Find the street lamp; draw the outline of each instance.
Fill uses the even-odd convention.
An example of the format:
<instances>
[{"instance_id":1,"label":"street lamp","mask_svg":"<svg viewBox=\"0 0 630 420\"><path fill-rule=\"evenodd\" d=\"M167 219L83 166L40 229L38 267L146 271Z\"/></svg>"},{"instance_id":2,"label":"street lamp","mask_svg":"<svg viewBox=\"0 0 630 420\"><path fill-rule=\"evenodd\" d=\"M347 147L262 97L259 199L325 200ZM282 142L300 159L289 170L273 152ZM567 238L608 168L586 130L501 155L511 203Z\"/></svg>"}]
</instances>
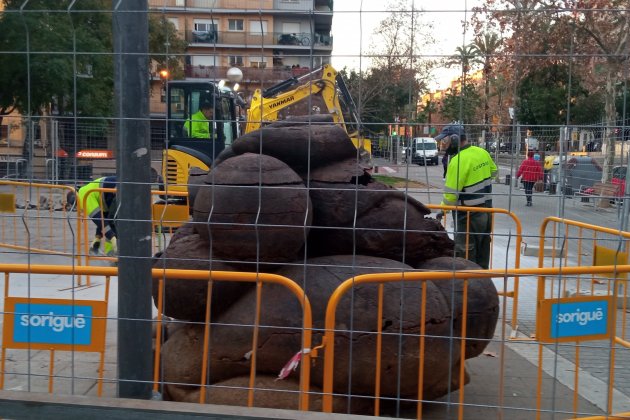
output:
<instances>
[{"instance_id":1,"label":"street lamp","mask_svg":"<svg viewBox=\"0 0 630 420\"><path fill-rule=\"evenodd\" d=\"M241 81L243 77L243 73L242 72L239 68L235 67L232 67L227 70L227 77L229 81L233 83L237 83Z\"/></svg>"}]
</instances>

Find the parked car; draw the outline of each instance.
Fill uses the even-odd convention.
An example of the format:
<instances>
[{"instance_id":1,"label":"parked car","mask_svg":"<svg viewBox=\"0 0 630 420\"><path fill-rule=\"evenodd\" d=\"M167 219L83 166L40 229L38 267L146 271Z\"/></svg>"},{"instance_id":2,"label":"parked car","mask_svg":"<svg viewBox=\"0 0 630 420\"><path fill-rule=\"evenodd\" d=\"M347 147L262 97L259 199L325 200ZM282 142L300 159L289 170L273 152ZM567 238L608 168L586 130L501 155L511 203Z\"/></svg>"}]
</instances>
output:
<instances>
[{"instance_id":1,"label":"parked car","mask_svg":"<svg viewBox=\"0 0 630 420\"><path fill-rule=\"evenodd\" d=\"M572 195L574 191L578 191L584 187L590 187L595 183L601 181L602 175L602 167L594 158L587 156L562 156L562 159L558 157L554 159L553 166L550 172L550 180L552 185L556 185L560 183L560 165L562 160L562 170L564 178L565 192L566 195Z\"/></svg>"}]
</instances>

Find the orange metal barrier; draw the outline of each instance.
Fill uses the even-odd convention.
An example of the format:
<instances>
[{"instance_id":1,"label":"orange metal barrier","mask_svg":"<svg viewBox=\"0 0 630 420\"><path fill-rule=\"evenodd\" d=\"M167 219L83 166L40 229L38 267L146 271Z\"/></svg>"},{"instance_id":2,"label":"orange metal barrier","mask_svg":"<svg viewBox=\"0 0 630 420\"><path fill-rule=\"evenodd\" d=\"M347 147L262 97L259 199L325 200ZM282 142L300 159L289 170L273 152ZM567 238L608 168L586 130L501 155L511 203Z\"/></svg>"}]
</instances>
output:
<instances>
[{"instance_id":1,"label":"orange metal barrier","mask_svg":"<svg viewBox=\"0 0 630 420\"><path fill-rule=\"evenodd\" d=\"M630 273L630 265L603 265L587 267L552 267L528 268L501 270L478 270L451 272L412 272L369 274L361 275L348 279L338 287L329 300L326 312L325 335L323 340L324 354L323 412L332 412L333 392L333 381L335 373L335 360L336 311L341 298L353 288L362 285L373 284L379 287L378 303L382 305L382 289L384 284L404 281L413 282L440 281L458 279L463 281L464 286L463 290L462 327L462 333L460 337L451 337L460 340L459 344L462 360L465 356L467 308L465 304L467 297L468 280L474 278L533 276L570 276L592 274ZM426 319L426 285L422 289L421 316L420 323L421 329L418 339L418 345L420 357L420 368L418 374L418 381L417 418L422 418L422 393L423 369L425 354L425 336L424 323ZM382 380L380 370L380 346L376 347L374 372L376 385L374 398L375 406L374 415L380 415L380 402L379 385ZM464 419L465 399L465 388L459 388L458 419ZM537 405L536 418L540 418L542 411L540 404L541 389L537 393ZM373 329L380 338L382 334L382 326L380 322ZM459 378L461 384L464 374L464 363L460 365ZM542 377L542 356L538 364L539 379ZM501 375L499 389L503 388ZM577 387L574 392L577 399ZM376 310L381 311L380 305Z\"/></svg>"},{"instance_id":2,"label":"orange metal barrier","mask_svg":"<svg viewBox=\"0 0 630 420\"><path fill-rule=\"evenodd\" d=\"M608 413L613 412L613 393L615 381L615 355L618 348L630 348L630 343L626 336L629 298L627 272L621 268L628 264L628 241L630 232L612 229L576 221L553 217L548 217L541 223L539 245L539 267L576 265L585 270L575 276L564 276L558 279L550 279L542 275L538 277L537 298L537 323L541 317L541 303L546 299L562 299L570 296L579 297L597 297L607 296L611 298L614 306L612 321L613 335L609 340L601 341L598 347L610 353L609 362L607 398ZM576 342L574 357L576 366L574 380L574 390L579 388L580 347ZM546 257L544 250L548 239L547 232L549 226L552 227L552 244L551 255ZM615 267L612 272L598 273L594 269L604 265ZM540 400L542 392L542 377L539 373L537 407L540 407ZM539 344L539 365L543 362L543 344ZM577 412L577 393L574 397L574 411ZM591 255L592 259L588 262L585 257ZM583 275L587 275L588 279L584 282Z\"/></svg>"},{"instance_id":3,"label":"orange metal barrier","mask_svg":"<svg viewBox=\"0 0 630 420\"><path fill-rule=\"evenodd\" d=\"M74 295L69 299L50 299L50 292L36 295L30 286L21 296L10 296L11 273L45 274L79 274L81 271L78 266L45 266L0 264L0 271L4 273L4 306L2 313L4 321L0 357L0 389L4 389L5 384L7 352L8 349L28 351L29 357L32 351L42 350L49 352L48 381L48 392L52 393L54 389L55 367L56 352L72 352L73 362L77 353L88 352L96 352L99 356L97 372L97 396L102 397L105 354L107 308L108 308L111 272L101 272L97 273L105 276L105 288L102 299L96 300L84 300L74 299ZM14 339L14 332L19 324L23 325L30 323L34 326L48 322L56 328L64 328L64 324L77 322L77 319L83 323L90 323L94 331L91 337L85 343L69 344L54 341L45 343L35 340L31 342L30 335L28 340ZM58 324L52 318L53 313L46 310L32 309L32 307L47 308L60 306L79 308L90 308L92 316L85 318L81 315L76 315L74 310L68 316L55 316L62 322ZM17 309L19 304L29 309L27 314ZM29 285L38 281L34 279L29 279ZM19 286L19 281L13 284Z\"/></svg>"},{"instance_id":4,"label":"orange metal barrier","mask_svg":"<svg viewBox=\"0 0 630 420\"><path fill-rule=\"evenodd\" d=\"M302 360L300 364L300 389L299 410L309 410L309 392L311 357L317 354L317 349L311 349L312 325L311 305L302 288L290 279L279 275L262 273L161 269L152 269L152 277L159 279L158 313L154 365L154 390L158 391L160 384L159 379L162 339L161 335L163 319L161 313L165 280L170 278L211 282L219 281L256 283L256 308L252 308L257 314L256 320L260 320L261 304L261 291L264 284L275 284L283 286L291 292L301 304L303 310L302 327ZM118 275L118 269L113 267L9 264L0 264L0 272L5 272L5 296L8 295L9 277L11 273L46 274L80 276L103 276L107 277L106 290L106 297L109 291L109 277ZM209 303L206 312L201 378L199 386L203 389L206 383L207 363L210 341L209 336L211 325ZM259 325L257 321L254 331L251 358L250 383L248 389L248 406L253 406L253 396L256 389L254 381L256 377L257 337ZM0 390L4 385L5 364L6 356L5 347L7 335L4 335L0 365ZM49 392L53 392L54 364L54 350L51 350L49 372ZM103 360L104 356L103 351L99 368L98 393L100 397L102 390ZM200 392L200 403L205 403L205 392ZM210 302L212 288L208 287L207 302ZM28 343L21 348L30 348ZM6 310L2 311L6 315Z\"/></svg>"},{"instance_id":5,"label":"orange metal barrier","mask_svg":"<svg viewBox=\"0 0 630 420\"><path fill-rule=\"evenodd\" d=\"M457 210L461 211L472 212L491 213L492 222L491 237L491 243L490 268L493 268L492 262L492 258L497 236L495 229L495 219L497 215L504 215L509 217L514 223L515 231L516 229L514 248L514 268L520 268L520 253L522 242L522 224L519 218L513 212L500 208L492 208L440 205L428 204L427 207L433 210L441 210L445 212L445 216L443 220L443 225L447 228L447 218L448 212ZM512 331L516 332L518 328L519 278L517 275L513 281L513 290L507 290L499 291L499 295L513 299L512 307L512 311L510 323ZM469 233L466 231L466 244L469 240ZM470 217L470 213L468 213L468 218ZM449 233L453 232L447 229Z\"/></svg>"},{"instance_id":6,"label":"orange metal barrier","mask_svg":"<svg viewBox=\"0 0 630 420\"><path fill-rule=\"evenodd\" d=\"M67 202L67 196L69 192L75 193L74 188L70 186L0 180L0 188L3 188L5 197L13 201L12 206L1 206L0 213L9 214L0 218L0 247L17 250L48 254L72 256L77 253L73 243L75 219L71 215L70 207ZM15 207L19 198L23 208L18 211Z\"/></svg>"},{"instance_id":7,"label":"orange metal barrier","mask_svg":"<svg viewBox=\"0 0 630 420\"><path fill-rule=\"evenodd\" d=\"M474 270L463 272L413 272L370 274L357 276L343 282L330 297L326 310L325 333L322 345L324 349L324 376L323 411L332 412L332 381L334 376L335 322L336 307L343 295L356 286L370 284L378 286L380 290L378 302L382 302L383 284L403 281L412 282L440 281L458 279L463 281L462 335L453 339L459 340L459 351L465 358L468 279L479 278L529 276L571 276L591 274L595 275L630 272L630 265L607 265L586 267L552 267L500 270ZM288 288L301 303L304 312L303 325L303 341L304 349L311 349L311 310L310 303L302 289L289 279L273 274L189 270L153 269L152 276L160 280L158 303L160 308L163 300L164 280L169 278L188 279L192 281L238 281L253 282L257 284L257 302L256 313L260 312L260 290L264 283L280 284ZM105 267L8 264L0 264L0 271L5 272L5 279L11 273L107 276L117 276L117 267ZM319 347L314 347L311 352L304 351L300 377L300 409L307 410L308 406L311 361ZM422 386L424 356L422 356L418 374L419 386L417 413L419 419L422 415ZM161 337L158 329L155 368L155 386L159 388L160 352ZM466 403L464 389L460 389L458 404L458 418L464 418ZM248 400L248 406L252 404L253 381L255 377L255 352L253 355ZM423 288L421 307L420 325L426 325L426 288ZM417 337L420 354L424 355L425 347L426 331L423 327ZM375 413L379 412L379 387L375 391ZM211 326L208 313L206 313L205 331L206 339ZM375 369L376 384L381 383L380 369ZM382 325L377 325L374 331L380 335L384 334ZM210 345L205 340L204 349L204 360ZM463 365L460 365L459 380L463 381ZM375 351L376 365L380 356ZM205 377L200 381L200 385L205 384ZM382 308L375 308L380 314Z\"/></svg>"},{"instance_id":8,"label":"orange metal barrier","mask_svg":"<svg viewBox=\"0 0 630 420\"><path fill-rule=\"evenodd\" d=\"M256 283L256 307L252 308L256 315L256 320L252 340L252 347L250 375L247 406L252 408L255 388L256 366L258 347L258 332L261 309L261 291L263 284L279 284L291 291L301 304L303 311L303 319L302 340L303 344L302 359L300 366L300 397L299 410L309 410L309 393L311 358L316 354L316 349L311 349L312 325L312 315L310 302L303 289L290 279L279 275L264 273L212 271L161 269L153 269L153 278L159 278L158 312L156 344L154 363L154 391L158 391L160 366L162 311L164 296L164 280L173 277L180 279L209 282L206 305L204 336L201 376L199 385L202 390L206 386L211 323L210 316L210 303L212 291L211 283L215 281L232 281ZM205 392L200 392L200 403L205 403Z\"/></svg>"}]
</instances>

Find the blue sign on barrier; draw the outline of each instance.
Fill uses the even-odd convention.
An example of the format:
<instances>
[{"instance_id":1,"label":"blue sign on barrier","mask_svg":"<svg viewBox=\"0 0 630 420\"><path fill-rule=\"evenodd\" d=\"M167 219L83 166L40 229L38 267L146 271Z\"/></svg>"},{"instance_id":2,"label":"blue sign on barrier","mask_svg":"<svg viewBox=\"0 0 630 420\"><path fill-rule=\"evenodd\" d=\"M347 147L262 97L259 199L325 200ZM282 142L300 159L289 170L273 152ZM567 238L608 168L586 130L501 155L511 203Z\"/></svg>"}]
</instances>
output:
<instances>
[{"instance_id":1,"label":"blue sign on barrier","mask_svg":"<svg viewBox=\"0 0 630 420\"><path fill-rule=\"evenodd\" d=\"M578 337L598 335L604 335L608 333L609 321L609 302L606 298L601 300L596 300L575 302L555 303L551 305L551 323L550 338L557 339L572 337Z\"/></svg>"},{"instance_id":2,"label":"blue sign on barrier","mask_svg":"<svg viewBox=\"0 0 630 420\"><path fill-rule=\"evenodd\" d=\"M35 343L81 345L91 345L93 315L91 306L55 304L15 303L15 315L13 325L13 341L17 343Z\"/></svg>"}]
</instances>

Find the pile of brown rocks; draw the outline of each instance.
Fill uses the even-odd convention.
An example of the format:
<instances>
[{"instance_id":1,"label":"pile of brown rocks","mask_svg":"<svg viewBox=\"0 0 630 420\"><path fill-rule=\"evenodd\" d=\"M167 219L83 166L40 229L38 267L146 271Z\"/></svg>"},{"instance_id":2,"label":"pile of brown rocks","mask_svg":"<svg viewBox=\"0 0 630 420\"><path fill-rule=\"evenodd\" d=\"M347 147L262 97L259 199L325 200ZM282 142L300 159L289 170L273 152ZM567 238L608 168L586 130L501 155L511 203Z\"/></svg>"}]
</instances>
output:
<instances>
[{"instance_id":1,"label":"pile of brown rocks","mask_svg":"<svg viewBox=\"0 0 630 420\"><path fill-rule=\"evenodd\" d=\"M273 124L239 138L218 157L210 173L196 175L191 193L194 220L177 230L165 251L155 258L154 267L187 269L270 272L288 277L302 287L312 306L314 345L321 342L327 303L335 289L344 281L360 274L422 270L436 271L480 268L473 263L453 257L453 242L425 205L397 190L373 180L345 131L326 119L296 120ZM257 336L255 367L257 380L254 406L293 409L298 408L298 372L279 382L274 379L290 358L302 348L302 304L291 292L279 285L264 285L261 290L262 307L256 329L257 289L253 283L164 279L163 314L179 321L170 329L162 351L164 397L179 401L199 401L208 286L212 286L207 383L214 386L205 388L207 402L245 405L255 332ZM423 398L433 399L459 388L459 367L462 359L479 356L493 335L498 315L498 297L491 280L475 279L468 282L467 344L463 355L459 343L462 328L463 282L454 280L426 282L425 354L419 355L422 282L386 283L381 316L382 329L381 396L417 398L419 363L424 360ZM360 285L341 298L336 314L334 393L354 395L351 408L349 398L335 398L335 410L362 412L374 403L368 397L374 393L378 313L378 291L376 285ZM312 367L311 390L317 391L322 386L323 360L316 359ZM319 396L311 397L311 409L321 408ZM153 292L157 304L157 280Z\"/></svg>"}]
</instances>

